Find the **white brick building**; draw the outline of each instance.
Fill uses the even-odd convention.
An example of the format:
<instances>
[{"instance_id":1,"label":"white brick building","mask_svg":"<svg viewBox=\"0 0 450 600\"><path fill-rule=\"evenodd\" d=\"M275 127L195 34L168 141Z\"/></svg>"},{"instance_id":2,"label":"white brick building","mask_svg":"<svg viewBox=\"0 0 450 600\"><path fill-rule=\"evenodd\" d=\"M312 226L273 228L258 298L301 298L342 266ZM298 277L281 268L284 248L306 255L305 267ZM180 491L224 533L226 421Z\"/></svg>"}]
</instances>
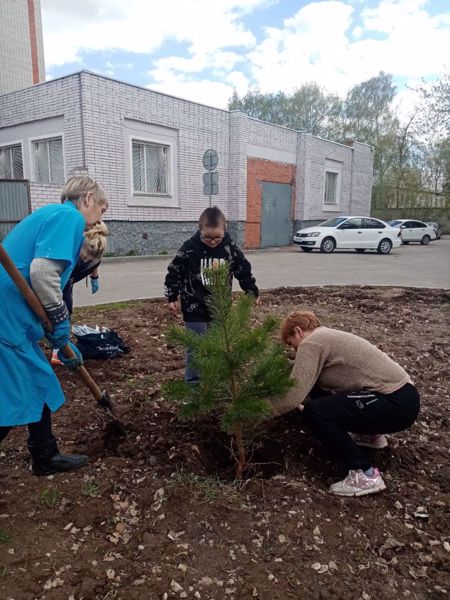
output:
<instances>
[{"instance_id":1,"label":"white brick building","mask_svg":"<svg viewBox=\"0 0 450 600\"><path fill-rule=\"evenodd\" d=\"M40 0L0 0L0 94L19 89L44 81L45 76L43 42Z\"/></svg>"},{"instance_id":2,"label":"white brick building","mask_svg":"<svg viewBox=\"0 0 450 600\"><path fill-rule=\"evenodd\" d=\"M209 203L209 198L203 194L203 153L211 147L218 152L219 194L211 199L227 214L232 234L249 248L290 242L294 228L301 224L316 222L338 214L369 214L372 182L372 148L356 142L350 146L327 141L310 135L252 119L242 113L215 109L84 71L42 84L0 96L0 177L23 177L30 180L33 208L58 200L63 180L76 170L85 169L103 185L110 199L110 207L106 216L111 232L111 251L118 253L151 253L175 248L193 231L199 214ZM273 219L280 221L278 231L270 230Z\"/></svg>"}]
</instances>

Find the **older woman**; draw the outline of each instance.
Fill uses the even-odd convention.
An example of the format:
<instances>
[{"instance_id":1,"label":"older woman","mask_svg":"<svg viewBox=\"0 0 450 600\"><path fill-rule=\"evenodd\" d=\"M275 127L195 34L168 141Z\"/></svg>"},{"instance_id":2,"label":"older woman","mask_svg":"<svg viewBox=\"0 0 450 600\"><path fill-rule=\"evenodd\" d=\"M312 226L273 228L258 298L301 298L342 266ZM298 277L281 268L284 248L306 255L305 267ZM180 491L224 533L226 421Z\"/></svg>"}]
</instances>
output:
<instances>
[{"instance_id":1,"label":"older woman","mask_svg":"<svg viewBox=\"0 0 450 600\"><path fill-rule=\"evenodd\" d=\"M4 269L0 266L0 443L13 426L28 425L29 433L28 448L32 457L32 470L35 475L43 475L74 470L87 463L87 456L67 455L60 452L51 427L51 412L58 410L64 401L63 391L51 367L38 343L44 334L42 326ZM68 309L62 297L62 292L78 259L85 228L98 222L109 205L103 189L88 176L74 176L67 181L61 196L62 204L50 204L35 211L16 226L4 240L3 245L42 303L53 326L53 331L44 333L54 348L60 349L70 342L70 323ZM67 359L61 354L58 358L69 367L76 367L83 361L76 347L71 346L77 356L73 359Z\"/></svg>"},{"instance_id":2,"label":"older woman","mask_svg":"<svg viewBox=\"0 0 450 600\"><path fill-rule=\"evenodd\" d=\"M297 350L292 376L295 384L285 397L271 401L276 414L283 414L299 408L302 412L303 421L313 433L336 457L341 459L349 472L345 479L330 486L330 492L340 496L360 496L379 492L387 488L377 467L372 466L366 454L360 446L382 448L387 446L386 433L398 432L408 428L416 421L420 407L420 396L406 371L382 351L363 338L343 331L322 326L314 312L300 311L290 314L282 324L281 335L284 342Z\"/></svg>"}]
</instances>

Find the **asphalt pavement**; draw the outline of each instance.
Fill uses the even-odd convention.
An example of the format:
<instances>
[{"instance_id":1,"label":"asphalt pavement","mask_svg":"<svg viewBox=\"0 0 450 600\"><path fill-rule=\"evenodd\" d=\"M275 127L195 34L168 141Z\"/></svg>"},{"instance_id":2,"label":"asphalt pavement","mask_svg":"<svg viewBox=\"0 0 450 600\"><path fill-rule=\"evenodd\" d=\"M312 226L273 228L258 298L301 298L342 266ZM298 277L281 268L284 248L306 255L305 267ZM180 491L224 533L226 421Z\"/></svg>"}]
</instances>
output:
<instances>
[{"instance_id":1,"label":"asphalt pavement","mask_svg":"<svg viewBox=\"0 0 450 600\"><path fill-rule=\"evenodd\" d=\"M427 288L450 288L450 237L446 236L425 246L418 244L410 244L394 250L388 255L379 255L373 252L358 254L354 251L336 251L330 255L317 252L305 253L294 247L250 251L245 254L251 262L258 286L261 290L279 287L346 285L405 286ZM100 290L93 296L83 282L75 284L75 306L81 306L163 296L163 284L167 266L172 257L144 257L115 258L105 259L100 268Z\"/></svg>"}]
</instances>

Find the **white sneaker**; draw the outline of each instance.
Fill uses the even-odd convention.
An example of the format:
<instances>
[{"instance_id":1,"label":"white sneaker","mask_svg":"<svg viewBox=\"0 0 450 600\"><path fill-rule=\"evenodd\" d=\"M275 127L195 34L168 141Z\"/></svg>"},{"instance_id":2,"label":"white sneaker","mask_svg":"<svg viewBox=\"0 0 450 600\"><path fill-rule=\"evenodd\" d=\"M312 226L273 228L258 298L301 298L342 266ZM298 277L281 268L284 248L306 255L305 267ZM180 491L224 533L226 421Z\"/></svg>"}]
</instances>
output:
<instances>
[{"instance_id":1,"label":"white sneaker","mask_svg":"<svg viewBox=\"0 0 450 600\"><path fill-rule=\"evenodd\" d=\"M374 473L372 477L366 476L361 469L355 470L350 470L346 478L345 479L330 486L329 491L335 495L348 497L368 495L380 492L386 489L386 486L378 469L374 467Z\"/></svg>"},{"instance_id":2,"label":"white sneaker","mask_svg":"<svg viewBox=\"0 0 450 600\"><path fill-rule=\"evenodd\" d=\"M388 447L388 442L387 437L383 434L350 434L355 443L360 446L363 446L375 449L382 449Z\"/></svg>"}]
</instances>

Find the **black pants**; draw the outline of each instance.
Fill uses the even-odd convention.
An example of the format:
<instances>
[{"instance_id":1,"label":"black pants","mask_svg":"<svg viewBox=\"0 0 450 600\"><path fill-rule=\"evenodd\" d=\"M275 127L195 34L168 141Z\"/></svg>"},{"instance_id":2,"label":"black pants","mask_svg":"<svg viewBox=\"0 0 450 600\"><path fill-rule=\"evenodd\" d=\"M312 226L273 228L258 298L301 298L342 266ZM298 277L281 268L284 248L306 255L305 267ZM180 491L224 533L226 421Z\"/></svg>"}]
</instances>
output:
<instances>
[{"instance_id":1,"label":"black pants","mask_svg":"<svg viewBox=\"0 0 450 600\"><path fill-rule=\"evenodd\" d=\"M355 444L348 432L363 434L381 434L398 432L408 428L416 421L420 407L420 397L416 388L411 384L406 384L394 393L386 395L367 391L344 393L333 395L321 395L317 388L310 393L311 400L307 402L302 414L303 421L314 434L334 455L342 460L346 468L368 470L371 466L366 454L362 448Z\"/></svg>"},{"instance_id":2,"label":"black pants","mask_svg":"<svg viewBox=\"0 0 450 600\"><path fill-rule=\"evenodd\" d=\"M47 405L44 405L42 416L39 422L28 424L29 436L28 440L30 444L36 445L41 443L45 443L53 439L51 420L51 412ZM12 428L13 427L2 426L0 429L0 443L7 435Z\"/></svg>"}]
</instances>

